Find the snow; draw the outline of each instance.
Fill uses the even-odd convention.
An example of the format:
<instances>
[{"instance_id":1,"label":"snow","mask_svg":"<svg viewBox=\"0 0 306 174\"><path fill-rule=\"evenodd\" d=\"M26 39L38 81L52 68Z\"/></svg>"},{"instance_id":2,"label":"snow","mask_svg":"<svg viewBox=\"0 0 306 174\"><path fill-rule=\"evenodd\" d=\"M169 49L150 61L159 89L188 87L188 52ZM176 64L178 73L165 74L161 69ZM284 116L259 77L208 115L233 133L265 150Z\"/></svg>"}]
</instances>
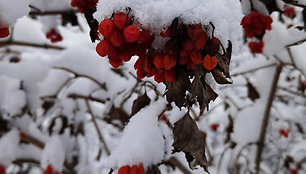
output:
<instances>
[{"instance_id":1,"label":"snow","mask_svg":"<svg viewBox=\"0 0 306 174\"><path fill-rule=\"evenodd\" d=\"M0 75L0 85L1 83L0 90L0 113L5 114L14 115L18 114L22 112L22 108L24 107L26 103L26 99L25 92L19 89L21 84L21 82L19 80L2 75Z\"/></svg>"},{"instance_id":2,"label":"snow","mask_svg":"<svg viewBox=\"0 0 306 174\"><path fill-rule=\"evenodd\" d=\"M97 5L97 11L93 16L100 22L105 18L110 18L113 12L124 12L128 7L131 8L130 16L133 16L142 27L150 29L156 36L160 33L161 29L169 26L174 18L179 17L184 23L189 24L200 23L206 26L210 27L209 21L211 22L216 26L215 36L219 38L224 45L226 46L229 40L233 42L234 50L238 50L239 43L242 35L242 30L240 26L240 22L242 18L241 5L240 7L239 1L233 0L214 0L214 4L209 0L157 0L146 0L145 2L142 0L100 0Z\"/></svg>"},{"instance_id":3,"label":"snow","mask_svg":"<svg viewBox=\"0 0 306 174\"><path fill-rule=\"evenodd\" d=\"M137 165L141 163L146 167L151 165L160 163L164 159L165 145L165 141L163 138L163 134L160 127L159 128L157 117L161 111L165 108L166 104L164 100L161 99L146 107L141 110L131 118L129 123L126 126L124 130L121 138L117 146L111 153L109 157L109 167L113 168L117 168L128 165L128 166Z\"/></svg>"},{"instance_id":4,"label":"snow","mask_svg":"<svg viewBox=\"0 0 306 174\"><path fill-rule=\"evenodd\" d=\"M269 95L268 94L272 91L271 85L272 85L276 67L271 67L265 69L259 70L256 74L256 79L253 84L256 88L260 94L260 98L255 101L254 105L251 106L244 109L237 114L234 121L235 122L234 131L232 134L232 137L234 141L242 145L251 142L255 142L258 140L261 128L262 121L263 119L267 104Z\"/></svg>"},{"instance_id":5,"label":"snow","mask_svg":"<svg viewBox=\"0 0 306 174\"><path fill-rule=\"evenodd\" d=\"M29 0L8 0L10 1L4 0L0 0L0 27L7 26L11 26L15 23L17 19L22 17L28 14L30 10L29 7Z\"/></svg>"},{"instance_id":6,"label":"snow","mask_svg":"<svg viewBox=\"0 0 306 174\"><path fill-rule=\"evenodd\" d=\"M65 160L65 150L63 146L61 137L58 135L53 135L50 139L46 144L43 150L41 157L41 167L45 169L50 163L54 169L58 171L62 171L64 162Z\"/></svg>"},{"instance_id":7,"label":"snow","mask_svg":"<svg viewBox=\"0 0 306 174\"><path fill-rule=\"evenodd\" d=\"M7 133L0 138L0 147L1 151L0 156L0 163L5 166L6 166L10 165L12 161L16 159L16 154L18 150L19 140L19 132L15 129L13 129Z\"/></svg>"}]
</instances>

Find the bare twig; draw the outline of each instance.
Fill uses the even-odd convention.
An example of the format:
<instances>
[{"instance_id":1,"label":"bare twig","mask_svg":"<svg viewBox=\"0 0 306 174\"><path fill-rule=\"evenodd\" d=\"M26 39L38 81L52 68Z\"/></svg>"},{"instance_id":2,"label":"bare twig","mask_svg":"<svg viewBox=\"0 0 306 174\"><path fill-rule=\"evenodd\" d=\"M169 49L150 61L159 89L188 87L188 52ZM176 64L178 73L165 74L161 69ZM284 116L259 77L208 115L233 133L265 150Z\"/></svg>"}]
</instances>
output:
<instances>
[{"instance_id":1,"label":"bare twig","mask_svg":"<svg viewBox=\"0 0 306 174\"><path fill-rule=\"evenodd\" d=\"M254 72L258 70L260 70L266 68L272 67L276 65L276 63L273 63L259 67L247 70L247 71L235 73L231 74L232 77L245 74Z\"/></svg>"},{"instance_id":2,"label":"bare twig","mask_svg":"<svg viewBox=\"0 0 306 174\"><path fill-rule=\"evenodd\" d=\"M97 132L99 139L100 143L102 143L107 154L108 155L110 155L110 152L108 147L103 137L101 132L95 119L95 117L93 113L88 100L86 98L85 101L88 111L91 116L91 119Z\"/></svg>"},{"instance_id":3,"label":"bare twig","mask_svg":"<svg viewBox=\"0 0 306 174\"><path fill-rule=\"evenodd\" d=\"M105 100L97 98L90 96L86 96L78 94L70 94L69 93L68 98L73 98L74 99L79 98L87 100L89 100L104 104L105 102Z\"/></svg>"},{"instance_id":4,"label":"bare twig","mask_svg":"<svg viewBox=\"0 0 306 174\"><path fill-rule=\"evenodd\" d=\"M271 90L266 108L262 125L259 139L258 144L257 152L256 157L256 174L259 174L260 170L260 165L262 153L264 148L266 132L268 125L270 117L270 113L272 106L275 94L276 94L278 81L279 81L280 74L282 70L283 66L281 63L277 68L276 73L275 73L271 88L270 90Z\"/></svg>"},{"instance_id":5,"label":"bare twig","mask_svg":"<svg viewBox=\"0 0 306 174\"><path fill-rule=\"evenodd\" d=\"M34 47L38 48L51 49L62 50L66 48L58 46L57 46L45 44L40 44L32 43L17 41L9 41L11 40L8 41L0 42L0 47L5 46L13 45L20 46Z\"/></svg>"},{"instance_id":6,"label":"bare twig","mask_svg":"<svg viewBox=\"0 0 306 174\"><path fill-rule=\"evenodd\" d=\"M81 77L89 79L95 83L102 89L107 90L106 84L105 83L101 83L97 80L92 77L89 76L84 74L79 74L76 72L70 69L63 67L55 67L53 68L58 69L66 71L71 73L74 74L75 77Z\"/></svg>"}]
</instances>

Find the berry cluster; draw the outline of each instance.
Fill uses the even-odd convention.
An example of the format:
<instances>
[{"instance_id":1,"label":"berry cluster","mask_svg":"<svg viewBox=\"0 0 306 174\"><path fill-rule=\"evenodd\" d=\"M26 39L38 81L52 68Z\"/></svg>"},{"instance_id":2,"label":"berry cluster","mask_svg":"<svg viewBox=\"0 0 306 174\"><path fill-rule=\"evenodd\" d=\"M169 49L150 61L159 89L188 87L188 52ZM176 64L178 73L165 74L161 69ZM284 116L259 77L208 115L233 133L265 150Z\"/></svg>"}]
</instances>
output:
<instances>
[{"instance_id":1,"label":"berry cluster","mask_svg":"<svg viewBox=\"0 0 306 174\"><path fill-rule=\"evenodd\" d=\"M139 57L134 66L137 71L137 78L151 77L154 76L154 80L159 83L164 81L173 82L176 80L176 74L179 66L185 66L188 70L193 70L200 64L210 71L217 66L217 60L216 55L220 48L220 40L215 37L209 38L207 34L203 29L202 25L198 24L191 25L179 24L175 27L169 27L161 31L160 36L168 40L167 41L162 50L153 49L151 45L155 37L151 34L149 30L140 28L133 24L133 20L125 13L115 13L112 19L104 19L99 25L99 31L105 39L98 43L96 50L101 57L108 56L110 64L115 68L121 66L122 62L129 61L132 56L136 55Z\"/></svg>"},{"instance_id":2,"label":"berry cluster","mask_svg":"<svg viewBox=\"0 0 306 174\"><path fill-rule=\"evenodd\" d=\"M46 37L53 43L57 42L62 41L62 37L55 29L51 29L50 31L46 33Z\"/></svg>"},{"instance_id":3,"label":"berry cluster","mask_svg":"<svg viewBox=\"0 0 306 174\"><path fill-rule=\"evenodd\" d=\"M127 14L121 12L114 15L112 19L104 19L99 25L99 31L105 39L98 43L96 50L99 55L103 57L108 56L110 64L115 68L119 67L123 61L129 61L133 55L137 55L141 58L145 56L146 51L151 47L151 44L154 38L151 36L149 31L145 29L141 29L136 26Z\"/></svg>"},{"instance_id":4,"label":"berry cluster","mask_svg":"<svg viewBox=\"0 0 306 174\"><path fill-rule=\"evenodd\" d=\"M53 167L51 167L53 166L49 164L45 170L44 170L43 174L61 174L57 171L54 171Z\"/></svg>"},{"instance_id":5,"label":"berry cluster","mask_svg":"<svg viewBox=\"0 0 306 174\"><path fill-rule=\"evenodd\" d=\"M1 165L0 166L0 174L6 174L5 167Z\"/></svg>"},{"instance_id":6,"label":"berry cluster","mask_svg":"<svg viewBox=\"0 0 306 174\"><path fill-rule=\"evenodd\" d=\"M8 36L9 34L9 28L7 27L2 27L4 28L0 28L0 38L4 38Z\"/></svg>"},{"instance_id":7,"label":"berry cluster","mask_svg":"<svg viewBox=\"0 0 306 174\"><path fill-rule=\"evenodd\" d=\"M144 174L144 168L142 164L138 165L140 166L133 165L135 166L129 167L130 166L125 166L121 167L118 171L118 174Z\"/></svg>"},{"instance_id":8,"label":"berry cluster","mask_svg":"<svg viewBox=\"0 0 306 174\"><path fill-rule=\"evenodd\" d=\"M272 28L271 26L272 22L273 22L271 17L263 15L255 11L253 11L250 15L246 16L242 19L241 24L247 37L250 38L255 38L260 41L253 41L249 43L249 47L251 51L253 54L258 53L262 53L264 44L262 41L263 35L265 34L265 30L271 30Z\"/></svg>"},{"instance_id":9,"label":"berry cluster","mask_svg":"<svg viewBox=\"0 0 306 174\"><path fill-rule=\"evenodd\" d=\"M71 2L71 6L73 7L77 7L79 12L84 13L88 10L91 11L96 11L96 5L98 1L99 0L72 0Z\"/></svg>"},{"instance_id":10,"label":"berry cluster","mask_svg":"<svg viewBox=\"0 0 306 174\"><path fill-rule=\"evenodd\" d=\"M287 130L283 129L280 129L279 132L279 134L283 136L284 138L288 138L289 137L290 129L285 129Z\"/></svg>"}]
</instances>

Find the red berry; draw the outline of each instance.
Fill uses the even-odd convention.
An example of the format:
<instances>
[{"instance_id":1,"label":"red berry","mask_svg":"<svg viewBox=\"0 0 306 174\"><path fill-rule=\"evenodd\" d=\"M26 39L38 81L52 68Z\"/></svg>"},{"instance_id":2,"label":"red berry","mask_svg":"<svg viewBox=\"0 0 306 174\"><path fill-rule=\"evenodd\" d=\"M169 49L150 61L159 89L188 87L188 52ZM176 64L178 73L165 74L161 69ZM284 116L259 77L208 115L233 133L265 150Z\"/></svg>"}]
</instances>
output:
<instances>
[{"instance_id":1,"label":"red berry","mask_svg":"<svg viewBox=\"0 0 306 174\"><path fill-rule=\"evenodd\" d=\"M118 170L118 174L129 174L129 167L128 166L124 166L122 167Z\"/></svg>"},{"instance_id":2,"label":"red berry","mask_svg":"<svg viewBox=\"0 0 306 174\"><path fill-rule=\"evenodd\" d=\"M104 36L102 37L109 38L114 31L114 27L115 29L113 21L109 19L104 19L99 25L99 32Z\"/></svg>"},{"instance_id":3,"label":"red berry","mask_svg":"<svg viewBox=\"0 0 306 174\"><path fill-rule=\"evenodd\" d=\"M137 174L138 168L138 167L134 165L134 166L131 167L129 171L129 174Z\"/></svg>"},{"instance_id":4,"label":"red berry","mask_svg":"<svg viewBox=\"0 0 306 174\"><path fill-rule=\"evenodd\" d=\"M9 34L9 28L7 27L3 27L5 28L0 28L0 38L4 38L8 36Z\"/></svg>"},{"instance_id":5,"label":"red berry","mask_svg":"<svg viewBox=\"0 0 306 174\"><path fill-rule=\"evenodd\" d=\"M133 25L129 25L131 26L125 27L123 32L124 36L126 42L133 42L137 41L140 35L139 29L135 26Z\"/></svg>"},{"instance_id":6,"label":"red berry","mask_svg":"<svg viewBox=\"0 0 306 174\"><path fill-rule=\"evenodd\" d=\"M137 69L137 73L136 71L137 75L137 78L142 79L146 76L146 74L143 69Z\"/></svg>"},{"instance_id":7,"label":"red berry","mask_svg":"<svg viewBox=\"0 0 306 174\"><path fill-rule=\"evenodd\" d=\"M1 165L0 166L0 174L6 174L5 167Z\"/></svg>"},{"instance_id":8,"label":"red berry","mask_svg":"<svg viewBox=\"0 0 306 174\"><path fill-rule=\"evenodd\" d=\"M165 43L164 49L167 54L175 55L176 53L173 49L170 41L169 41Z\"/></svg>"},{"instance_id":9,"label":"red berry","mask_svg":"<svg viewBox=\"0 0 306 174\"><path fill-rule=\"evenodd\" d=\"M53 169L52 165L49 164L45 170L44 170L43 174L53 174Z\"/></svg>"},{"instance_id":10,"label":"red berry","mask_svg":"<svg viewBox=\"0 0 306 174\"><path fill-rule=\"evenodd\" d=\"M262 41L258 42L251 42L248 44L248 48L249 47L252 54L261 53L263 53L264 42Z\"/></svg>"},{"instance_id":11,"label":"red berry","mask_svg":"<svg viewBox=\"0 0 306 174\"><path fill-rule=\"evenodd\" d=\"M285 130L284 129L280 129L279 131L280 135L285 136L283 137L288 138L289 136L290 130L289 129Z\"/></svg>"},{"instance_id":12,"label":"red berry","mask_svg":"<svg viewBox=\"0 0 306 174\"><path fill-rule=\"evenodd\" d=\"M143 165L144 164L140 164L138 168L137 174L144 174L144 170L145 172Z\"/></svg>"},{"instance_id":13,"label":"red berry","mask_svg":"<svg viewBox=\"0 0 306 174\"><path fill-rule=\"evenodd\" d=\"M116 13L113 18L114 23L116 27L120 30L121 30L128 24L130 19L129 19L128 15L122 12L118 13Z\"/></svg>"},{"instance_id":14,"label":"red berry","mask_svg":"<svg viewBox=\"0 0 306 174\"><path fill-rule=\"evenodd\" d=\"M104 57L108 55L111 49L111 47L113 47L108 40L103 40L97 44L96 48L96 52L102 57Z\"/></svg>"},{"instance_id":15,"label":"red berry","mask_svg":"<svg viewBox=\"0 0 306 174\"><path fill-rule=\"evenodd\" d=\"M194 43L190 40L187 40L183 41L182 45L182 49L185 51L189 52L190 51L194 48Z\"/></svg>"},{"instance_id":16,"label":"red berry","mask_svg":"<svg viewBox=\"0 0 306 174\"><path fill-rule=\"evenodd\" d=\"M164 38L170 37L170 27L166 28L163 28L161 32L160 31L160 35Z\"/></svg>"},{"instance_id":17,"label":"red berry","mask_svg":"<svg viewBox=\"0 0 306 174\"><path fill-rule=\"evenodd\" d=\"M109 59L109 63L115 68L117 68L121 66L122 64L122 60L121 59L113 60Z\"/></svg>"},{"instance_id":18,"label":"red berry","mask_svg":"<svg viewBox=\"0 0 306 174\"><path fill-rule=\"evenodd\" d=\"M201 36L197 39L195 43L195 47L200 50L201 49L203 49L206 44L206 43L208 39L208 37L206 33L204 31L202 35L201 33Z\"/></svg>"},{"instance_id":19,"label":"red berry","mask_svg":"<svg viewBox=\"0 0 306 174\"><path fill-rule=\"evenodd\" d=\"M124 40L124 38L122 32L123 31L115 30L111 35L109 39L113 46L117 47L121 46Z\"/></svg>"},{"instance_id":20,"label":"red berry","mask_svg":"<svg viewBox=\"0 0 306 174\"><path fill-rule=\"evenodd\" d=\"M163 64L165 69L168 70L169 70L175 66L177 62L177 59L175 55L166 54L164 57L164 59Z\"/></svg>"},{"instance_id":21,"label":"red berry","mask_svg":"<svg viewBox=\"0 0 306 174\"><path fill-rule=\"evenodd\" d=\"M158 54L154 55L153 59L153 63L155 66L155 67L159 69L164 68L164 55L159 53L156 53Z\"/></svg>"},{"instance_id":22,"label":"red berry","mask_svg":"<svg viewBox=\"0 0 306 174\"><path fill-rule=\"evenodd\" d=\"M191 59L188 59L187 64L186 65L187 69L191 70L195 70L196 66L196 63L195 65Z\"/></svg>"},{"instance_id":23,"label":"red berry","mask_svg":"<svg viewBox=\"0 0 306 174\"><path fill-rule=\"evenodd\" d=\"M218 129L219 125L220 124L214 123L210 125L210 129L214 131L216 131Z\"/></svg>"},{"instance_id":24,"label":"red berry","mask_svg":"<svg viewBox=\"0 0 306 174\"><path fill-rule=\"evenodd\" d=\"M216 56L211 56L207 54L204 58L203 62L203 66L208 70L210 71L210 70L214 69L217 65L217 60Z\"/></svg>"},{"instance_id":25,"label":"red berry","mask_svg":"<svg viewBox=\"0 0 306 174\"><path fill-rule=\"evenodd\" d=\"M174 69L169 70L165 71L165 79L169 82L174 82L176 79L176 73Z\"/></svg>"},{"instance_id":26,"label":"red berry","mask_svg":"<svg viewBox=\"0 0 306 174\"><path fill-rule=\"evenodd\" d=\"M198 64L202 63L202 59L201 54L199 50L194 49L191 53L190 56L190 57L194 64Z\"/></svg>"},{"instance_id":27,"label":"red berry","mask_svg":"<svg viewBox=\"0 0 306 174\"><path fill-rule=\"evenodd\" d=\"M140 32L140 34L138 40L138 41L142 43L146 43L148 40L149 42L150 36L151 38L149 30L145 29L142 29Z\"/></svg>"},{"instance_id":28,"label":"red berry","mask_svg":"<svg viewBox=\"0 0 306 174\"><path fill-rule=\"evenodd\" d=\"M203 31L202 26L203 25L198 24L196 25L189 25L187 29L187 34L190 39L194 41L196 41L199 37Z\"/></svg>"},{"instance_id":29,"label":"red berry","mask_svg":"<svg viewBox=\"0 0 306 174\"><path fill-rule=\"evenodd\" d=\"M210 53L211 51L212 55L214 55L219 51L220 47L220 40L218 38L214 37L211 39L210 45L211 43L211 48Z\"/></svg>"},{"instance_id":30,"label":"red berry","mask_svg":"<svg viewBox=\"0 0 306 174\"><path fill-rule=\"evenodd\" d=\"M179 60L179 64L182 65L188 64L187 63L189 59L189 58L187 55L186 57L180 56Z\"/></svg>"},{"instance_id":31,"label":"red berry","mask_svg":"<svg viewBox=\"0 0 306 174\"><path fill-rule=\"evenodd\" d=\"M165 80L165 74L163 70L158 71L156 74L155 73L154 80L159 83L166 81Z\"/></svg>"},{"instance_id":32,"label":"red berry","mask_svg":"<svg viewBox=\"0 0 306 174\"><path fill-rule=\"evenodd\" d=\"M284 15L290 18L293 18L295 15L295 9L292 7L286 7L284 10Z\"/></svg>"},{"instance_id":33,"label":"red berry","mask_svg":"<svg viewBox=\"0 0 306 174\"><path fill-rule=\"evenodd\" d=\"M298 171L295 169L290 169L290 174L298 174Z\"/></svg>"}]
</instances>

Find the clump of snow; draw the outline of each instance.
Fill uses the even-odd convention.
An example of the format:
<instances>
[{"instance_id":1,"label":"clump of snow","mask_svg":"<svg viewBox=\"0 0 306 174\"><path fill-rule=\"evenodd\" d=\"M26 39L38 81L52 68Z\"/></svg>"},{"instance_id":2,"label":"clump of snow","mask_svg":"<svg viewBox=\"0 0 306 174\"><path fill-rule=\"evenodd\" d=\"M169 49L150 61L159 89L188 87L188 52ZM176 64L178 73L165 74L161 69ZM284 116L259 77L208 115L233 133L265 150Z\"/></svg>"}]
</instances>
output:
<instances>
[{"instance_id":1,"label":"clump of snow","mask_svg":"<svg viewBox=\"0 0 306 174\"><path fill-rule=\"evenodd\" d=\"M26 102L26 97L24 91L23 91L19 89L21 84L19 80L7 77L8 76L0 75L0 85L1 83L0 90L0 113L6 114L13 115L20 113L21 113L22 108L25 106Z\"/></svg>"},{"instance_id":2,"label":"clump of snow","mask_svg":"<svg viewBox=\"0 0 306 174\"><path fill-rule=\"evenodd\" d=\"M141 25L142 27L149 28L155 35L159 34L162 28L170 26L171 23L174 18L179 17L184 23L189 24L200 23L209 27L211 22L216 26L215 34L221 41L225 45L227 45L228 40L231 40L234 46L237 47L239 42L238 42L241 37L241 31L240 22L243 16L241 10L241 6L238 0L214 0L212 4L212 0L158 0L160 1L152 0L100 0L97 5L97 11L94 15L97 20L101 21L105 18L110 18L113 12L125 11L128 7L131 8L130 15L134 17Z\"/></svg>"},{"instance_id":3,"label":"clump of snow","mask_svg":"<svg viewBox=\"0 0 306 174\"><path fill-rule=\"evenodd\" d=\"M18 151L19 140L19 133L16 129L12 129L11 131L1 137L0 142L0 147L1 151L0 156L0 164L6 166L10 164L11 164L12 161L15 160L17 151Z\"/></svg>"},{"instance_id":4,"label":"clump of snow","mask_svg":"<svg viewBox=\"0 0 306 174\"><path fill-rule=\"evenodd\" d=\"M164 158L165 146L165 142L162 131L158 123L158 116L165 107L167 103L162 99L161 99L144 108L131 118L130 121L123 131L123 134L119 142L117 147L112 151L108 161L108 166L112 168L117 168L128 165L128 166L137 165L141 163L146 167L161 162Z\"/></svg>"},{"instance_id":5,"label":"clump of snow","mask_svg":"<svg viewBox=\"0 0 306 174\"><path fill-rule=\"evenodd\" d=\"M44 169L45 168L50 164L52 165L55 170L60 171L63 169L63 165L65 160L65 150L60 136L54 134L46 144L42 153L41 158L41 165Z\"/></svg>"},{"instance_id":6,"label":"clump of snow","mask_svg":"<svg viewBox=\"0 0 306 174\"><path fill-rule=\"evenodd\" d=\"M57 11L72 10L72 6L71 8L70 3L71 0L38 0L30 0L30 4L35 7L39 9L41 11Z\"/></svg>"},{"instance_id":7,"label":"clump of snow","mask_svg":"<svg viewBox=\"0 0 306 174\"><path fill-rule=\"evenodd\" d=\"M30 10L29 7L29 0L0 0L0 27L7 26L11 26L15 23L17 19L22 17L28 14Z\"/></svg>"}]
</instances>

